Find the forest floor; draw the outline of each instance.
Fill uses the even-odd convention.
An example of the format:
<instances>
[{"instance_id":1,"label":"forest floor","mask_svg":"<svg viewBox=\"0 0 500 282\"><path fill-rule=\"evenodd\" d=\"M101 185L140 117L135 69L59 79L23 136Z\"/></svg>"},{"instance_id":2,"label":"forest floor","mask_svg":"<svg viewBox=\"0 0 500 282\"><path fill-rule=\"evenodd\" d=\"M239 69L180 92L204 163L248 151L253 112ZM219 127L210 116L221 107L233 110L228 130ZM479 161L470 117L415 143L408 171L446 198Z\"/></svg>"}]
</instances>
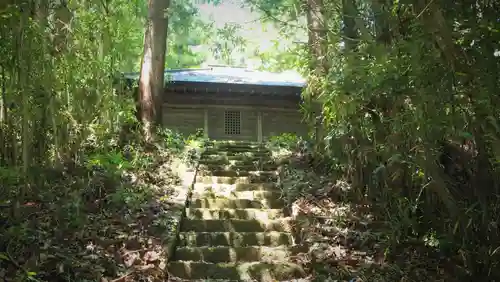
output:
<instances>
[{"instance_id":1,"label":"forest floor","mask_svg":"<svg viewBox=\"0 0 500 282\"><path fill-rule=\"evenodd\" d=\"M174 201L181 180L171 170L172 157L156 150L148 153L141 153L141 160L147 160L143 166L139 165L125 173L115 174L97 168L75 167L60 170L52 169L39 172L38 176L47 182L30 188L30 193L17 215L13 215L9 207L0 211L0 281L94 281L106 282L145 281L167 281L166 264L168 242L177 223L174 214L178 210Z\"/></svg>"},{"instance_id":2,"label":"forest floor","mask_svg":"<svg viewBox=\"0 0 500 282\"><path fill-rule=\"evenodd\" d=\"M156 151L141 153L141 159L148 160L142 165L135 165L124 174L117 175L94 167L69 166L62 170L51 169L37 172L38 186L29 187L30 194L25 197L25 203L14 215L11 208L1 208L0 213L0 281L72 281L85 282L168 281L168 274L166 270L167 244L177 223L173 214L179 209L174 200L181 180L171 170L172 156ZM440 255L437 249L422 241L409 240L396 242L391 239L398 230L388 222L377 222L370 208L370 203L354 203L342 195L348 188L348 184L341 181L333 182L326 180L331 178L302 165L289 167L284 182L289 184L288 190L282 192L289 195L294 190L292 210L298 217L300 236L310 247L310 251L294 258L312 273L308 281L368 281L372 282L403 281L455 281L450 260ZM20 188L15 185L8 185L0 189L8 187Z\"/></svg>"},{"instance_id":3,"label":"forest floor","mask_svg":"<svg viewBox=\"0 0 500 282\"><path fill-rule=\"evenodd\" d=\"M397 246L389 245L388 238L393 231L383 224L374 222L366 206L339 202L325 196L309 196L300 198L294 204L302 213L302 217L308 217L307 222L303 221L300 227L302 240L311 246L309 253L297 258L313 273L314 281L378 281L382 282L391 281L455 281L448 268L449 260L440 256L438 251L424 244L401 242Z\"/></svg>"},{"instance_id":4,"label":"forest floor","mask_svg":"<svg viewBox=\"0 0 500 282\"><path fill-rule=\"evenodd\" d=\"M334 181L335 177L313 168L304 156L297 156L297 152L288 152L288 160L283 168L283 195L288 198L293 214L297 219L297 228L301 242L310 246L309 252L297 256L296 260L311 272L310 281L340 281L359 282L364 281L377 282L400 281L458 281L454 274L456 267L449 258L441 254L437 247L433 246L431 240L417 240L411 236L405 237L404 230L398 230L398 226L391 222L378 220L372 209L373 205L367 201L352 201L349 196L350 185L341 179Z\"/></svg>"}]
</instances>

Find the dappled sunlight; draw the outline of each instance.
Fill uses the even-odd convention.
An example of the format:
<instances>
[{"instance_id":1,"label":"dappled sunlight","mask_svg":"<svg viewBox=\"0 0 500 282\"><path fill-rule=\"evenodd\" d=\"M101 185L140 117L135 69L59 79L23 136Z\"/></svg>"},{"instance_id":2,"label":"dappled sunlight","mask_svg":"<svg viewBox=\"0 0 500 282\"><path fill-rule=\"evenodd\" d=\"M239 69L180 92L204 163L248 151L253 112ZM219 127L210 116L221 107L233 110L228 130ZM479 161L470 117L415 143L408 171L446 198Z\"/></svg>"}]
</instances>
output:
<instances>
[{"instance_id":1,"label":"dappled sunlight","mask_svg":"<svg viewBox=\"0 0 500 282\"><path fill-rule=\"evenodd\" d=\"M294 231L296 242L310 246L308 252L296 255L296 261L314 273L319 278L334 277L343 281L384 281L392 281L390 277L399 277L405 273L416 273L421 270L428 278L443 274L447 264L446 259L431 245L436 243L436 239L429 235L420 243L413 242L396 244L391 237L407 231L393 228L389 222L380 219L380 213L377 207L378 203L369 201L367 196L362 194L343 178L336 178L335 174L310 166L313 162L307 158L296 158L293 153L288 161L283 162L281 178L283 196L289 204L291 215L295 222ZM434 264L434 269L424 269L429 263Z\"/></svg>"},{"instance_id":2,"label":"dappled sunlight","mask_svg":"<svg viewBox=\"0 0 500 282\"><path fill-rule=\"evenodd\" d=\"M18 220L10 221L1 227L14 231L19 224L23 225L22 232L17 234L17 239L3 236L9 241L8 253L16 263L33 271L39 281L59 281L63 275L77 281L136 281L143 279L150 279L154 281L165 281L167 264L172 251L172 247L179 224L187 195L187 183L192 183L194 175L190 172L189 154L177 148L166 148L160 143L155 146L143 147L136 144L130 145L126 148L129 152L134 150L132 155L123 154L116 148L103 148L101 152L88 151L81 163L75 163L71 170L51 168L52 174L40 174L40 180L49 176L38 186L34 186L28 197L44 205L32 204L29 213L36 216L24 215ZM17 272L16 268L5 264L5 271L0 271L2 275ZM176 143L182 148L183 141L180 136ZM4 213L0 210L0 219L4 219ZM58 185L51 187L44 187L50 183ZM186 172L191 174L184 180ZM24 248L32 248L27 253ZM0 261L1 269L5 261ZM33 249L32 245L41 246ZM0 249L0 256L4 253Z\"/></svg>"},{"instance_id":3,"label":"dappled sunlight","mask_svg":"<svg viewBox=\"0 0 500 282\"><path fill-rule=\"evenodd\" d=\"M264 232L240 232L242 233L225 231L223 232L185 232L180 234L180 239L179 246L210 246L214 247L219 246L245 247L256 246L265 246L269 247L278 246L288 246L293 244L293 239L291 234L274 231Z\"/></svg>"},{"instance_id":4,"label":"dappled sunlight","mask_svg":"<svg viewBox=\"0 0 500 282\"><path fill-rule=\"evenodd\" d=\"M500 1L356 1L188 0L184 1L146 0L65 1L59 0L0 0L0 282L145 282L176 281L175 275L187 281L330 281L346 282L439 281L500 281L500 95Z\"/></svg>"},{"instance_id":5,"label":"dappled sunlight","mask_svg":"<svg viewBox=\"0 0 500 282\"><path fill-rule=\"evenodd\" d=\"M268 231L287 232L291 231L293 224L290 219L284 218L278 219L264 219L263 221L257 220L238 220L234 219L221 221L222 220L197 220L191 219L184 222L182 227L184 231L209 232L222 232L226 231L237 232L261 232Z\"/></svg>"},{"instance_id":6,"label":"dappled sunlight","mask_svg":"<svg viewBox=\"0 0 500 282\"><path fill-rule=\"evenodd\" d=\"M296 248L271 247L263 246L229 247L231 246L218 246L217 248L211 247L182 247L177 249L176 254L176 259L182 261L199 261L215 263L234 262L252 262L256 261L265 262L271 262L276 261L285 262L296 253L300 249Z\"/></svg>"},{"instance_id":7,"label":"dappled sunlight","mask_svg":"<svg viewBox=\"0 0 500 282\"><path fill-rule=\"evenodd\" d=\"M272 157L276 162L280 162L282 160L290 157L293 155L293 151L289 149L285 148L277 148L271 151L273 156Z\"/></svg>"},{"instance_id":8,"label":"dappled sunlight","mask_svg":"<svg viewBox=\"0 0 500 282\"><path fill-rule=\"evenodd\" d=\"M218 264L219 268L214 268L215 264L206 264L192 261L177 265L181 268L183 278L184 277L192 277L198 281L212 281L217 279L226 280L251 281L257 280L264 281L288 281L307 281L303 280L291 279L295 277L303 275L303 271L294 265L288 265L284 263L277 265L273 263L257 262L239 263L235 265L231 264L226 265L222 263ZM170 281L184 281L181 279L171 278L173 279ZM194 277L196 273L203 273L204 275ZM207 278L209 277L217 277L215 278Z\"/></svg>"}]
</instances>

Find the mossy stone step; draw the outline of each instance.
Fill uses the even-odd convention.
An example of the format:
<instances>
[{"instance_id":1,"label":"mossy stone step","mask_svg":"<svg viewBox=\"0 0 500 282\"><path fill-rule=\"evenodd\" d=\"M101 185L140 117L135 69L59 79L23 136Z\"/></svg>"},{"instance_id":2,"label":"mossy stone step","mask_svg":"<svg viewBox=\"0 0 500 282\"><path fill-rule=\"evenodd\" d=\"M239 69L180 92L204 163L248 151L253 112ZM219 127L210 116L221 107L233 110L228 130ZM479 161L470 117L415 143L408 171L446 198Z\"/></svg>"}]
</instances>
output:
<instances>
[{"instance_id":1,"label":"mossy stone step","mask_svg":"<svg viewBox=\"0 0 500 282\"><path fill-rule=\"evenodd\" d=\"M272 220L281 218L285 215L283 209L217 209L195 208L187 208L186 211L186 218L191 219L207 219L211 220L230 219L257 220Z\"/></svg>"},{"instance_id":2,"label":"mossy stone step","mask_svg":"<svg viewBox=\"0 0 500 282\"><path fill-rule=\"evenodd\" d=\"M277 175L276 171L251 171L219 170L211 171L203 170L198 171L198 175L203 176L212 176L235 177L248 177L256 180L263 181L273 181L277 180Z\"/></svg>"},{"instance_id":3,"label":"mossy stone step","mask_svg":"<svg viewBox=\"0 0 500 282\"><path fill-rule=\"evenodd\" d=\"M276 165L276 163L272 160L265 158L244 158L228 159L230 158L223 156L219 156L221 157L216 157L208 159L204 159L200 161L200 165L201 164L205 166L212 166L221 165L219 166L225 165L223 166L229 165L239 167L237 166L259 165Z\"/></svg>"},{"instance_id":4,"label":"mossy stone step","mask_svg":"<svg viewBox=\"0 0 500 282\"><path fill-rule=\"evenodd\" d=\"M196 183L211 184L242 184L265 183L269 183L273 182L277 179L277 175L272 177L255 175L245 176L228 176L206 175L196 175Z\"/></svg>"},{"instance_id":5,"label":"mossy stone step","mask_svg":"<svg viewBox=\"0 0 500 282\"><path fill-rule=\"evenodd\" d=\"M181 232L179 235L179 246L229 246L236 247L259 246L292 246L294 241L291 233L277 232L243 232L239 233L233 232Z\"/></svg>"},{"instance_id":6,"label":"mossy stone step","mask_svg":"<svg viewBox=\"0 0 500 282\"><path fill-rule=\"evenodd\" d=\"M206 145L206 148L210 149L228 151L260 151L269 150L265 146L257 144L228 144L219 144L215 145Z\"/></svg>"},{"instance_id":7,"label":"mossy stone step","mask_svg":"<svg viewBox=\"0 0 500 282\"><path fill-rule=\"evenodd\" d=\"M251 145L263 145L263 143L262 142L246 140L209 140L211 141L207 141L207 144L212 144L218 145L216 144L229 145L240 145L244 144Z\"/></svg>"},{"instance_id":8,"label":"mossy stone step","mask_svg":"<svg viewBox=\"0 0 500 282\"><path fill-rule=\"evenodd\" d=\"M254 157L270 157L272 152L266 149L252 149L246 150L248 149L240 150L232 149L206 148L202 155L201 156L202 159L210 159L216 156L231 156Z\"/></svg>"},{"instance_id":9,"label":"mossy stone step","mask_svg":"<svg viewBox=\"0 0 500 282\"><path fill-rule=\"evenodd\" d=\"M206 142L207 145L216 146L264 146L265 144L261 142L245 140L212 140L214 141L210 141Z\"/></svg>"},{"instance_id":10,"label":"mossy stone step","mask_svg":"<svg viewBox=\"0 0 500 282\"><path fill-rule=\"evenodd\" d=\"M282 193L278 191L238 191L222 190L218 190L210 189L212 190L198 191L193 191L192 198L218 198L223 197L231 199L239 199L260 200L273 200L282 198Z\"/></svg>"},{"instance_id":11,"label":"mossy stone step","mask_svg":"<svg viewBox=\"0 0 500 282\"><path fill-rule=\"evenodd\" d=\"M212 192L222 191L229 192L234 192L257 191L268 191L272 192L273 191L281 193L281 191L276 184L270 183L264 183L242 184L244 183L236 184L228 184L214 183L210 184L200 183L195 183L194 187L192 192L195 193Z\"/></svg>"},{"instance_id":12,"label":"mossy stone step","mask_svg":"<svg viewBox=\"0 0 500 282\"><path fill-rule=\"evenodd\" d=\"M301 278L306 276L305 272L299 265L291 263L281 262L270 263L264 262L234 263L220 263L216 264L212 263L188 261L172 261L169 266L169 271L173 276L185 279L201 279L205 280L212 279L218 279L242 281L246 282L253 281L258 281L263 282L291 280Z\"/></svg>"},{"instance_id":13,"label":"mossy stone step","mask_svg":"<svg viewBox=\"0 0 500 282\"><path fill-rule=\"evenodd\" d=\"M199 162L202 164L221 163L233 162L237 161L247 163L249 163L271 161L270 155L257 155L249 154L251 155L239 154L234 155L220 154L208 154L204 153L201 157Z\"/></svg>"},{"instance_id":14,"label":"mossy stone step","mask_svg":"<svg viewBox=\"0 0 500 282\"><path fill-rule=\"evenodd\" d=\"M245 209L249 208L258 209L275 209L284 208L285 204L283 199L264 199L260 200L242 199L233 199L220 197L218 198L205 198L193 199L190 205L190 208L198 208L221 209Z\"/></svg>"},{"instance_id":15,"label":"mossy stone step","mask_svg":"<svg viewBox=\"0 0 500 282\"><path fill-rule=\"evenodd\" d=\"M199 170L217 171L271 171L275 170L279 167L276 163L270 162L269 163L261 164L205 164L200 164Z\"/></svg>"},{"instance_id":16,"label":"mossy stone step","mask_svg":"<svg viewBox=\"0 0 500 282\"><path fill-rule=\"evenodd\" d=\"M240 247L224 246L220 246L218 247L182 247L177 249L175 255L175 260L186 261L201 261L217 263L222 262L233 262L272 261L285 261L289 258L296 255L301 252L307 252L307 249L301 246L281 246L277 247L259 246Z\"/></svg>"},{"instance_id":17,"label":"mossy stone step","mask_svg":"<svg viewBox=\"0 0 500 282\"><path fill-rule=\"evenodd\" d=\"M192 219L187 219L182 223L181 232L187 232L191 231L196 232L268 232L272 231L281 232L291 232L293 227L291 219L287 218L283 218L281 219L265 221L253 220L238 220L234 219L228 220L208 220L202 219L198 220Z\"/></svg>"}]
</instances>

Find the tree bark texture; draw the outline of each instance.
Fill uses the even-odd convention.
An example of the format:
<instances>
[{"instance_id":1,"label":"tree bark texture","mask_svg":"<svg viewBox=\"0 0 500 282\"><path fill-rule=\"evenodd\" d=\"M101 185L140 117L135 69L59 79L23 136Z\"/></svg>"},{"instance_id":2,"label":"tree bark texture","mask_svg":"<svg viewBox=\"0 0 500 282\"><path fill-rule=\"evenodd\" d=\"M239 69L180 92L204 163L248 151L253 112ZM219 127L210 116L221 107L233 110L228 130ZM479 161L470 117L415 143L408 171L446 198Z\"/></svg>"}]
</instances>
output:
<instances>
[{"instance_id":1,"label":"tree bark texture","mask_svg":"<svg viewBox=\"0 0 500 282\"><path fill-rule=\"evenodd\" d=\"M327 32L325 26L325 9L323 0L307 0L307 15L308 37L309 53L310 57L309 66L311 71L314 75L309 80L309 84L314 86L313 87L307 97L309 106L312 106L312 112L309 123L315 130L316 147L315 151L320 154L324 149L324 135L322 121L321 110L318 111L318 108L315 102L318 102L318 90L315 89L317 84L315 81L321 77L325 77L328 73L327 52L327 46L328 42L327 37Z\"/></svg>"},{"instance_id":2,"label":"tree bark texture","mask_svg":"<svg viewBox=\"0 0 500 282\"><path fill-rule=\"evenodd\" d=\"M170 0L148 0L148 17L145 29L144 44L144 51L141 66L139 85L139 99L138 110L141 123L143 127L144 139L147 142L151 141L154 128L161 123L162 115L161 111L162 107L162 96L164 85L164 78L166 43L168 24L168 11Z\"/></svg>"}]
</instances>

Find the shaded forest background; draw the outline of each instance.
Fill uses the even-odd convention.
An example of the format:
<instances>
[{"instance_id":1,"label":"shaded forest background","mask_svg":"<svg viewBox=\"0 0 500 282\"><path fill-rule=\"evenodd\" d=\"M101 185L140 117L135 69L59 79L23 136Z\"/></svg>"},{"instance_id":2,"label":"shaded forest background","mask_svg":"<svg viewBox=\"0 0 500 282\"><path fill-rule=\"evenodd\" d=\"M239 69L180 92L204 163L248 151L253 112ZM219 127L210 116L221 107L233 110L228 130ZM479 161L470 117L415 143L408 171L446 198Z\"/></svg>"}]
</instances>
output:
<instances>
[{"instance_id":1,"label":"shaded forest background","mask_svg":"<svg viewBox=\"0 0 500 282\"><path fill-rule=\"evenodd\" d=\"M307 76L308 86L304 93L304 120L310 125L311 133L306 150L312 158L310 165L330 182L342 180L350 185L346 200L368 207L378 222L386 227L381 239L386 260L408 259L408 248L439 256L422 258L429 263L414 268L432 270L437 277L448 271L459 281L469 280L494 281L499 279L500 151L499 101L500 5L497 1L462 1L448 2L432 0L395 1L383 0L248 0L243 3L257 15L261 24L272 26L292 44L259 51L237 31L242 27L230 23L220 28L201 18L195 1L172 1L168 9L168 27L164 68L199 67L211 57L215 62L232 65L246 65L250 57L261 62L260 68L272 70L296 70ZM139 71L143 59L145 26L148 18L147 1L103 0L67 1L45 0L10 0L0 3L0 88L0 187L1 191L0 274L34 281L92 281L93 273L86 273L104 261L78 261L87 238L101 236L98 231L112 222L114 213L132 214L144 208L139 203L151 198L151 176L139 190L119 184L124 173L157 171L159 150L170 156L198 137L183 137L167 129L159 129L153 133L161 140L162 149L145 143L139 129L133 97L120 90L117 80L121 72ZM410 281L427 281L412 267L397 270L398 276L385 276L376 281L399 281L413 272ZM106 266L101 275L120 278L123 272ZM300 184L297 194L312 193ZM298 183L309 182L306 175ZM232 53L239 49L244 56Z\"/></svg>"}]
</instances>

